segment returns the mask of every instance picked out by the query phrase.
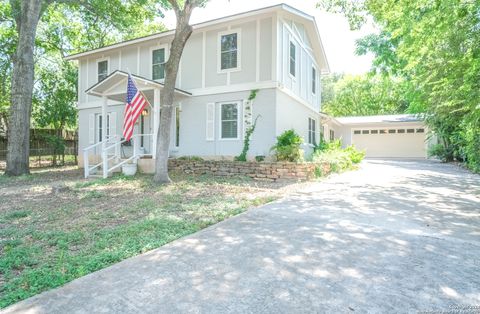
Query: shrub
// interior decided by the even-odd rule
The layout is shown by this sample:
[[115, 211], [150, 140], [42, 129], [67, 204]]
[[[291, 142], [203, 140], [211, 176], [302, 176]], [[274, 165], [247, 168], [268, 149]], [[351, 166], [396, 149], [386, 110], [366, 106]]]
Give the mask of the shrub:
[[265, 160], [265, 156], [261, 155], [257, 155], [259, 156], [255, 156], [255, 160], [258, 162], [263, 162]]
[[450, 154], [447, 150], [444, 145], [440, 144], [436, 144], [431, 146], [430, 146], [427, 153], [428, 155], [428, 157], [436, 157], [445, 162], [449, 160], [450, 158]]
[[[322, 143], [314, 153], [311, 160], [315, 163], [324, 164], [328, 164], [330, 172], [341, 172], [353, 168], [355, 164], [359, 163], [363, 160], [365, 156], [365, 152], [359, 151], [352, 145], [344, 149], [341, 148], [341, 142], [338, 140], [326, 143]], [[320, 166], [318, 166], [315, 171], [317, 176], [321, 176], [325, 175], [323, 168]]]
[[279, 161], [283, 161], [298, 162], [303, 161], [303, 151], [300, 147], [304, 140], [292, 129], [284, 132], [279, 136], [277, 138], [277, 142], [272, 148], [275, 152], [276, 159]]
[[355, 164], [357, 164], [361, 162], [365, 157], [365, 151], [360, 151], [355, 148], [354, 145], [349, 145], [351, 146], [346, 147], [344, 151], [348, 153], [349, 156], [351, 161]]

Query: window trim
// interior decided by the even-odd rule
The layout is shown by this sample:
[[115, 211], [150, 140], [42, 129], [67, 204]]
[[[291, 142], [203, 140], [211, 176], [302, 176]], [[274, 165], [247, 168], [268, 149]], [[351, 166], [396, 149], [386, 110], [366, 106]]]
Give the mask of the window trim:
[[[218, 32], [217, 37], [217, 74], [226, 73], [241, 71], [241, 60], [242, 52], [241, 54], [242, 48], [242, 38], [241, 31], [240, 27], [235, 29], [231, 29], [224, 31]], [[237, 67], [233, 68], [223, 69], [221, 69], [221, 40], [222, 36], [228, 35], [232, 35], [230, 34], [237, 34]]]
[[100, 62], [107, 61], [107, 72], [106, 76], [102, 81], [110, 74], [110, 57], [101, 57], [103, 58], [96, 59], [96, 81], [97, 83], [101, 81], [98, 78], [99, 74], [98, 70], [99, 64]]
[[[150, 47], [149, 52], [149, 76], [147, 76], [153, 80], [153, 51], [161, 49], [165, 49], [165, 63], [168, 61], [170, 52], [168, 48], [170, 46], [167, 44], [158, 44], [158, 45]], [[160, 82], [164, 82], [165, 78], [165, 77], [162, 79], [154, 80]]]
[[[287, 62], [288, 66], [288, 75], [289, 75], [291, 79], [295, 81], [297, 78], [297, 64], [298, 58], [297, 45], [294, 40], [290, 37], [289, 36], [288, 53], [288, 58]], [[295, 73], [296, 74], [292, 75], [291, 70], [291, 62], [290, 64], [291, 58], [291, 47], [292, 43], [295, 48], [295, 60], [294, 58], [295, 63], [294, 68]]]
[[[233, 141], [240, 140], [240, 132], [241, 128], [240, 121], [242, 114], [240, 110], [242, 101], [225, 101], [227, 102], [222, 102], [218, 103], [219, 107], [219, 111], [218, 115], [219, 119], [219, 132], [218, 139], [221, 141]], [[222, 106], [228, 104], [235, 104], [237, 107], [237, 137], [235, 138], [223, 138], [222, 125]]]
[[[311, 117], [308, 117], [308, 144], [312, 145], [316, 145], [317, 143], [316, 132], [317, 134], [317, 120]], [[312, 129], [311, 127], [313, 124], [314, 128]], [[312, 140], [314, 141], [311, 141]]]

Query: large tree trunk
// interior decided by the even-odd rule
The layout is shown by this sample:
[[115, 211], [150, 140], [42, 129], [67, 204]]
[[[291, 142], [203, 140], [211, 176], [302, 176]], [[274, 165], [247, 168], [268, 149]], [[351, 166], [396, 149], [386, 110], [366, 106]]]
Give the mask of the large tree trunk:
[[10, 116], [8, 126], [7, 160], [6, 175], [16, 175], [29, 174], [29, 149], [30, 121], [32, 105], [32, 96], [34, 80], [34, 55], [35, 39], [38, 22], [42, 11], [43, 0], [11, 0], [13, 13], [16, 21], [18, 34], [18, 42], [16, 52], [13, 61], [13, 70], [11, 86], [11, 101]]
[[158, 183], [171, 183], [168, 173], [168, 162], [171, 133], [171, 129], [174, 107], [175, 85], [180, 61], [183, 51], [185, 45], [192, 32], [192, 28], [189, 24], [189, 21], [193, 7], [188, 0], [183, 9], [183, 10], [174, 7], [177, 20], [175, 34], [170, 51], [170, 55], [165, 67], [166, 76], [165, 77], [165, 84], [161, 94], [161, 105], [160, 122], [157, 139], [157, 145], [154, 181]]

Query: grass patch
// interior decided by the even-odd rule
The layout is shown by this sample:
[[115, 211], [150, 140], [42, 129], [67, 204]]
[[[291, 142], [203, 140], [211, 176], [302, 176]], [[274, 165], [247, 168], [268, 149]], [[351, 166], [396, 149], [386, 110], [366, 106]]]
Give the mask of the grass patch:
[[[72, 173], [52, 171], [32, 174], [30, 179], [8, 178], [0, 184], [9, 189], [0, 189], [0, 236], [0, 309], [46, 290], [60, 286], [72, 280], [120, 261], [155, 248], [240, 213], [253, 206], [258, 206], [278, 198], [286, 192], [274, 184], [257, 183], [248, 178], [216, 178], [209, 176], [192, 176], [181, 174], [172, 174], [173, 184], [164, 187], [154, 184], [150, 175], [140, 175], [133, 178], [119, 175], [109, 179], [83, 180], [79, 171]], [[54, 185], [60, 181], [67, 182], [70, 188], [58, 194], [52, 194], [48, 184]]]

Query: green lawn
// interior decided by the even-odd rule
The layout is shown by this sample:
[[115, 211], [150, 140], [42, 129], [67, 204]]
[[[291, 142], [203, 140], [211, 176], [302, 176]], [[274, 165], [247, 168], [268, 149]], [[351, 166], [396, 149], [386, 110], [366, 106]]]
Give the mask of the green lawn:
[[[0, 177], [0, 268], [0, 308], [44, 291], [64, 284], [74, 279], [100, 269], [127, 258], [158, 247], [178, 238], [192, 233], [243, 211], [250, 207], [266, 203], [281, 196], [286, 188], [273, 184], [260, 184], [246, 178], [225, 179], [202, 176], [173, 175], [174, 184], [167, 186], [158, 186], [152, 183], [151, 177], [146, 175], [129, 178], [118, 176], [110, 179], [82, 180], [80, 171], [71, 168], [41, 171], [29, 176], [14, 178]], [[51, 186], [60, 182], [67, 184], [68, 190], [55, 194], [51, 192]]]

